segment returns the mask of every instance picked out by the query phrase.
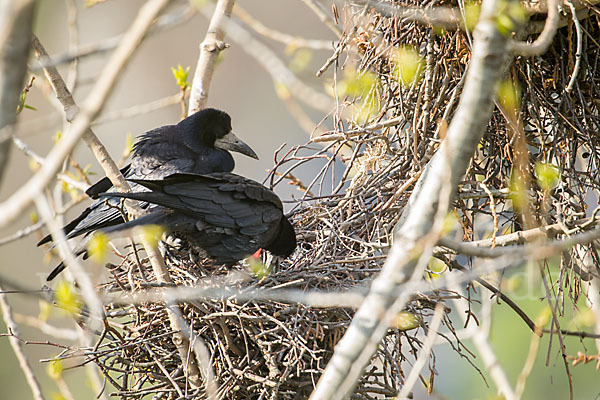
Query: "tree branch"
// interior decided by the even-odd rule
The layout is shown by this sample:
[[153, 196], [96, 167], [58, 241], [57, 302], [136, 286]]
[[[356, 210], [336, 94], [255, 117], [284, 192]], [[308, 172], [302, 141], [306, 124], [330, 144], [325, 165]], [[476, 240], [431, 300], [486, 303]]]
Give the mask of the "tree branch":
[[[412, 195], [405, 212], [403, 223], [395, 228], [394, 243], [380, 275], [374, 280], [369, 294], [357, 312], [348, 330], [336, 347], [334, 354], [311, 396], [313, 400], [347, 398], [389, 327], [392, 316], [408, 302], [408, 293], [399, 293], [395, 290], [397, 285], [408, 280], [417, 266], [418, 257], [424, 250], [420, 242], [432, 229], [439, 210], [445, 213], [445, 209], [438, 210], [440, 204], [448, 206], [465, 171], [488, 122], [493, 106], [494, 84], [504, 73], [508, 59], [507, 38], [499, 33], [495, 24], [498, 2], [494, 0], [484, 0], [479, 21], [474, 32], [473, 52], [466, 79], [464, 91], [454, 118], [449, 127], [446, 138], [433, 158]], [[448, 186], [452, 190], [443, 190]]]
[[31, 33], [33, 20], [34, 0], [16, 0], [14, 1], [3, 2], [2, 9], [0, 13], [0, 135], [0, 181], [1, 183], [4, 168], [6, 164], [10, 147], [10, 138], [12, 134], [12, 126], [16, 121], [16, 112], [27, 68], [27, 60], [29, 52], [29, 37]]
[[14, 320], [12, 315], [12, 311], [10, 306], [6, 300], [6, 294], [1, 293], [3, 287], [0, 287], [0, 307], [2, 311], [3, 318], [8, 330], [9, 336], [9, 341], [21, 368], [32, 391], [34, 399], [39, 400], [44, 400], [39, 382], [35, 376], [27, 359], [24, 353], [20, 342], [15, 335], [18, 336], [19, 334], [18, 326]]
[[225, 25], [230, 18], [235, 0], [219, 0], [213, 13], [205, 39], [200, 45], [200, 53], [193, 79], [188, 110], [188, 116], [206, 107], [206, 103], [208, 98], [209, 89], [217, 59], [221, 51], [229, 46], [224, 42], [225, 34]]

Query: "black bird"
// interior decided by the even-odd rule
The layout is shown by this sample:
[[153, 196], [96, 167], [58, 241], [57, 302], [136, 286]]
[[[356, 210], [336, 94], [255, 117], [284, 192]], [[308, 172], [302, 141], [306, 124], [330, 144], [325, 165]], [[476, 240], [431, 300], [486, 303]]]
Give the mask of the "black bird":
[[[160, 179], [175, 173], [196, 173], [201, 174], [217, 172], [231, 172], [235, 164], [232, 156], [228, 150], [237, 152], [258, 159], [257, 155], [252, 149], [233, 134], [230, 116], [222, 111], [210, 108], [199, 111], [174, 125], [163, 126], [144, 133], [134, 145], [131, 163], [120, 171], [129, 179]], [[123, 223], [124, 219], [119, 208], [120, 198], [108, 196], [96, 201], [62, 229], [69, 239], [103, 228]], [[108, 178], [104, 178], [85, 191], [91, 198], [98, 199], [98, 194], [113, 191], [112, 184]], [[66, 267], [61, 262], [50, 274], [46, 280], [51, 280]], [[49, 234], [39, 242], [38, 246], [52, 241]], [[131, 190], [147, 190], [142, 186], [138, 186], [134, 183]], [[86, 251], [81, 249], [76, 252], [83, 255]], [[149, 204], [140, 204], [143, 209]]]
[[269, 250], [273, 255], [286, 257], [292, 254], [296, 246], [296, 237], [293, 227], [283, 213], [282, 203], [276, 194], [259, 183], [232, 173], [200, 174], [175, 174], [160, 180], [132, 180], [136, 183], [145, 187], [151, 191], [132, 193], [107, 193], [99, 196], [116, 196], [156, 204], [149, 208], [149, 213], [137, 219], [101, 230], [106, 233], [125, 230], [137, 226], [152, 224], [162, 225], [170, 234], [185, 240], [204, 258], [209, 258], [220, 264], [231, 265], [261, 249]]

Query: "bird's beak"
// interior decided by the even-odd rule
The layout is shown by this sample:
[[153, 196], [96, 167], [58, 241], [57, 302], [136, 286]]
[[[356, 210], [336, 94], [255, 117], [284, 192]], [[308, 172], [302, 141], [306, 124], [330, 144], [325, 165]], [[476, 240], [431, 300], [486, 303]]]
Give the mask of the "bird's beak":
[[222, 137], [216, 140], [214, 146], [224, 150], [228, 150], [240, 153], [246, 155], [255, 159], [259, 159], [256, 153], [244, 142], [240, 139], [232, 131]]

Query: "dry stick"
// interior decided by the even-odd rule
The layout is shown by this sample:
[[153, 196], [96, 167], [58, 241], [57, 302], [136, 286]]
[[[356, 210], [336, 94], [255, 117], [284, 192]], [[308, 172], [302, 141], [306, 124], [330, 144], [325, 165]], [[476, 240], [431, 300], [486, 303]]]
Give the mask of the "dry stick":
[[[500, 365], [491, 345], [488, 340], [487, 335], [482, 328], [473, 323], [468, 323], [464, 328], [470, 335], [474, 344], [477, 348], [483, 362], [490, 375], [498, 388], [498, 390], [506, 400], [517, 400], [515, 393], [505, 372]], [[468, 301], [462, 296], [458, 299], [454, 299], [453, 301], [463, 322], [467, 323], [467, 311], [470, 305], [464, 304]], [[461, 293], [462, 291], [459, 287], [457, 281], [449, 287], [456, 293]]]
[[573, 22], [576, 28], [577, 45], [575, 57], [576, 59], [572, 75], [566, 88], [565, 89], [565, 94], [570, 94], [577, 80], [578, 74], [579, 73], [582, 55], [582, 48], [583, 34], [581, 26], [576, 14], [576, 9], [572, 1], [568, 0], [566, 1], [571, 11]]
[[0, 181], [1, 181], [8, 157], [10, 146], [10, 137], [16, 121], [16, 111], [19, 101], [19, 95], [23, 88], [23, 84], [27, 70], [26, 65], [29, 52], [29, 42], [28, 38], [31, 33], [33, 20], [34, 1], [29, 0], [3, 2], [0, 14]]
[[[410, 197], [414, 200], [405, 208], [406, 216], [402, 225], [396, 228], [394, 243], [382, 270], [371, 286], [371, 291], [355, 315], [351, 324], [336, 348], [334, 354], [311, 396], [312, 400], [341, 399], [349, 395], [388, 329], [393, 312], [404, 306], [408, 300], [406, 294], [396, 292], [396, 285], [408, 281], [416, 267], [415, 252], [421, 253], [418, 242], [430, 232], [440, 203], [451, 204], [450, 199], [455, 195], [455, 191], [485, 130], [493, 107], [494, 83], [502, 77], [508, 61], [508, 39], [498, 32], [495, 22], [498, 0], [484, 0], [481, 11], [481, 17], [475, 29], [472, 56], [459, 106], [449, 127], [446, 138], [421, 177], [421, 182]], [[440, 198], [440, 193], [447, 184], [452, 188], [445, 199]], [[442, 179], [447, 175], [451, 176], [449, 182]]]
[[[186, 330], [186, 322], [177, 316], [181, 313], [177, 304], [171, 305], [165, 300], [167, 314], [169, 319], [170, 325], [174, 332], [172, 340], [176, 347], [181, 360], [184, 365], [183, 371], [193, 388], [201, 388], [202, 382], [196, 358], [193, 356], [188, 356], [191, 346], [189, 341], [184, 333]], [[147, 241], [142, 235], [141, 241], [149, 258], [155, 277], [159, 283], [173, 283], [162, 257], [155, 246]], [[210, 369], [210, 365], [202, 366]], [[207, 379], [207, 387], [210, 386]]]
[[[6, 300], [6, 294], [0, 293], [0, 307], [2, 311], [4, 321], [10, 334], [9, 338], [9, 342], [13, 350], [21, 368], [32, 391], [34, 400], [43, 400], [44, 398], [38, 381], [34, 374], [28, 361], [23, 351], [21, 342], [14, 336], [19, 336], [18, 326], [14, 320], [12, 315], [12, 311], [10, 306]], [[2, 291], [2, 287], [0, 287], [0, 292]]]
[[425, 365], [435, 343], [444, 312], [444, 306], [439, 302], [435, 309], [435, 312], [431, 322], [428, 328], [428, 333], [422, 348], [417, 359], [404, 383], [403, 387], [397, 397], [397, 400], [409, 399], [411, 394], [412, 389], [418, 380], [419, 378], [420, 372]]
[[235, 0], [219, 0], [212, 15], [207, 33], [205, 39], [200, 45], [200, 52], [193, 80], [188, 111], [188, 116], [206, 107], [209, 91], [210, 82], [211, 82], [217, 59], [221, 51], [229, 46], [224, 42], [225, 34], [225, 24], [230, 18]]
[[[67, 156], [87, 129], [94, 118], [99, 114], [122, 71], [158, 14], [167, 4], [169, 0], [153, 0], [144, 4], [134, 22], [115, 51], [92, 89], [81, 110], [74, 120], [69, 129], [52, 149], [46, 158], [45, 168], [41, 169], [8, 199], [0, 204], [0, 213], [3, 217], [0, 221], [0, 227], [4, 227], [16, 219], [53, 178]], [[118, 181], [118, 175], [110, 174], [106, 174], [117, 188], [126, 187], [126, 181]]]

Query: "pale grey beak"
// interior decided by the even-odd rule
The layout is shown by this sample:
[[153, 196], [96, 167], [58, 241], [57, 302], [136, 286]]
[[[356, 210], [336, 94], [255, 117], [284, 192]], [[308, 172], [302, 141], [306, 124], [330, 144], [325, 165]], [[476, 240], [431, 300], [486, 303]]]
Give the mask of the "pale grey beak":
[[240, 153], [246, 155], [255, 159], [259, 159], [256, 153], [244, 142], [240, 139], [231, 131], [221, 138], [215, 140], [214, 146], [219, 149], [228, 150]]

